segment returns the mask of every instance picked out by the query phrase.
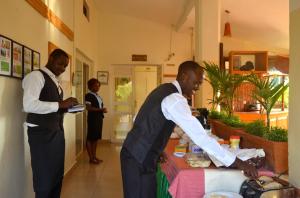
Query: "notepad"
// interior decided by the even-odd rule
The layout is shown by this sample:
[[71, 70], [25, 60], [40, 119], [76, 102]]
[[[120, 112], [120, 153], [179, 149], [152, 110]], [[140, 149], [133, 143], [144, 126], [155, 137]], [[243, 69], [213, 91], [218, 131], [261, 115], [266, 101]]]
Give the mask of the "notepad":
[[79, 105], [76, 105], [68, 109], [68, 112], [72, 113], [73, 111], [73, 113], [76, 112], [81, 112], [85, 109], [84, 105], [81, 104], [77, 104]]

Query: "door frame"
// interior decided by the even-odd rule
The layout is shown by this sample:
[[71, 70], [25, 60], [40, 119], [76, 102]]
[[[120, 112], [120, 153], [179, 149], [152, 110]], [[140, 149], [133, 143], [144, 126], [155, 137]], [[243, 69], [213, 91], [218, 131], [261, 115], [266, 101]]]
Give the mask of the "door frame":
[[[114, 98], [115, 90], [115, 84], [114, 80], [116, 75], [115, 74], [115, 67], [119, 67], [121, 66], [129, 69], [131, 73], [132, 81], [134, 83], [135, 83], [134, 68], [134, 67], [143, 66], [153, 66], [157, 67], [157, 83], [158, 85], [162, 83], [163, 75], [163, 70], [162, 72], [163, 66], [163, 64], [144, 64], [140, 63], [138, 64], [112, 64], [111, 66], [111, 70], [110, 70], [112, 74], [112, 85], [111, 83], [112, 88], [111, 95], [110, 94], [111, 101], [112, 117], [112, 124], [114, 124], [115, 118], [115, 112], [114, 108], [115, 104]], [[124, 141], [123, 140], [115, 138], [115, 131], [113, 126], [110, 132], [110, 141], [114, 143], [121, 143]], [[129, 102], [130, 103], [133, 110], [132, 114], [134, 114], [134, 106], [135, 94], [134, 85], [132, 88], [133, 93], [132, 98], [133, 101]]]
[[[80, 50], [77, 48], [76, 47], [75, 54], [75, 64], [77, 65], [77, 60], [81, 62], [82, 80], [81, 78], [82, 86], [82, 92], [83, 104], [84, 102], [84, 97], [88, 90], [87, 86], [87, 82], [89, 79], [91, 75], [92, 68], [94, 67], [94, 62]], [[75, 134], [75, 149], [76, 159], [81, 155], [85, 148], [86, 137], [87, 131], [87, 114], [85, 110], [81, 115], [82, 115], [81, 124], [82, 128], [78, 130], [81, 130], [81, 149], [77, 154], [76, 151], [76, 140], [77, 142], [76, 131]], [[74, 66], [74, 73], [76, 70], [76, 65]]]

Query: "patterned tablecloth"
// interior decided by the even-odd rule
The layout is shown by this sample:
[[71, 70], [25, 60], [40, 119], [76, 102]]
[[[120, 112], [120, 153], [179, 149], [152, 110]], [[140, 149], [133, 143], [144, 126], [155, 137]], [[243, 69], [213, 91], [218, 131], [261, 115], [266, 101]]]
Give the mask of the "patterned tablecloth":
[[[170, 139], [166, 148], [165, 151], [167, 158], [166, 162], [161, 164], [161, 170], [165, 175], [169, 183], [167, 186], [169, 187], [168, 191], [173, 198], [198, 198], [203, 197], [204, 194], [209, 192], [220, 191], [239, 192], [240, 187], [242, 183], [246, 178], [240, 170], [220, 168], [217, 168], [212, 165], [208, 168], [192, 168], [185, 162], [183, 158], [178, 158], [173, 155], [175, 145], [179, 144], [177, 139]], [[259, 171], [260, 175], [272, 175], [272, 173], [268, 171]]]

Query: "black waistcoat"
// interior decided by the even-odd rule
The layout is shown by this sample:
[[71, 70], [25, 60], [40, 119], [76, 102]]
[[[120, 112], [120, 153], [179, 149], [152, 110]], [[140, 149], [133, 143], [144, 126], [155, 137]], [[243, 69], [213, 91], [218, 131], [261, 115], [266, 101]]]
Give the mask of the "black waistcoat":
[[[45, 114], [28, 113], [26, 122], [27, 121], [29, 123], [38, 125], [39, 126], [54, 129], [63, 129], [63, 111], [59, 110], [59, 111], [51, 113]], [[62, 91], [60, 95], [56, 85], [53, 81], [48, 74], [41, 70], [38, 70], [43, 74], [45, 81], [45, 82], [44, 86], [41, 91], [39, 98], [40, 101], [55, 102], [57, 102], [62, 101], [63, 97], [63, 93]]]
[[178, 92], [177, 88], [171, 83], [167, 83], [160, 86], [151, 92], [140, 109], [134, 122], [133, 127], [128, 134], [126, 139], [123, 145], [131, 154], [137, 161], [145, 166], [153, 167], [155, 166], [159, 156], [165, 147], [172, 132], [175, 126], [174, 122], [166, 119], [163, 114], [161, 108], [161, 103], [164, 98], [170, 94]]

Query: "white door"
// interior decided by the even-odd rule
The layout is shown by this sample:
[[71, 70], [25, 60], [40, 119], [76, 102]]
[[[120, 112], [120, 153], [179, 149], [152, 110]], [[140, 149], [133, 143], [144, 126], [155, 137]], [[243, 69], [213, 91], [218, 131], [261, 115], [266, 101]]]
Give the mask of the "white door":
[[151, 91], [156, 88], [158, 84], [158, 80], [157, 75], [158, 77], [158, 71], [156, 66], [135, 66], [134, 71], [135, 81], [134, 81], [135, 101], [135, 114], [138, 112], [141, 106], [144, 102], [146, 98]]
[[114, 81], [113, 85], [114, 89], [113, 96], [113, 112], [114, 128], [111, 140], [113, 142], [122, 142], [126, 137], [131, 128], [132, 128], [133, 120], [135, 114], [143, 103], [148, 94], [155, 88], [157, 87], [158, 81], [158, 70], [156, 66], [144, 66], [122, 65], [114, 65], [113, 68], [113, 77]]
[[114, 81], [113, 85], [114, 89], [113, 96], [113, 112], [114, 128], [113, 133], [111, 137], [111, 142], [121, 142], [126, 138], [127, 134], [132, 127], [133, 119], [133, 97], [132, 74], [132, 67], [124, 65], [117, 65], [113, 67], [113, 77]]

